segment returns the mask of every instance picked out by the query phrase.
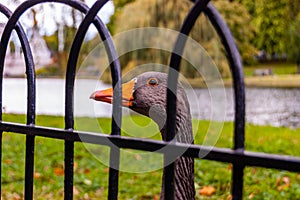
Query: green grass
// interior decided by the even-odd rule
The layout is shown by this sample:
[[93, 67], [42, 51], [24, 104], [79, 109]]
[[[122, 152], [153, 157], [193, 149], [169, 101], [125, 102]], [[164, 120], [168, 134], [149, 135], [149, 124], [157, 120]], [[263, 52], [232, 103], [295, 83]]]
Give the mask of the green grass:
[[[243, 70], [245, 77], [245, 87], [260, 87], [271, 88], [269, 87], [278, 88], [300, 88], [300, 75], [295, 73], [297, 72], [296, 64], [290, 63], [263, 63], [265, 64], [260, 64], [252, 66], [244, 66]], [[188, 79], [190, 85], [194, 88], [207, 88], [207, 83], [201, 78], [196, 78], [194, 79]], [[221, 82], [217, 80], [210, 82], [210, 86], [219, 86], [232, 87], [232, 78], [223, 78]], [[273, 71], [273, 75], [263, 76], [253, 76], [253, 72], [257, 69], [267, 69], [271, 67]]]
[[[148, 169], [161, 168], [162, 159], [161, 155], [145, 156], [143, 152], [130, 150], [121, 153], [121, 167], [128, 172], [120, 172], [119, 193], [119, 199], [155, 199], [159, 198], [162, 170], [158, 169], [144, 173], [132, 173], [132, 171], [144, 171]], [[107, 161], [108, 153], [108, 147], [75, 143], [75, 184], [74, 195], [75, 199], [107, 199], [108, 167], [101, 162]], [[52, 139], [37, 137], [36, 141], [34, 195], [36, 199], [62, 199], [63, 193], [63, 178], [64, 142]], [[300, 175], [291, 172], [253, 167], [246, 167], [245, 172], [245, 186], [244, 199], [300, 199]], [[22, 199], [24, 187], [24, 164], [25, 136], [20, 134], [3, 133], [2, 176], [2, 199]], [[257, 126], [246, 124], [246, 150], [252, 151], [300, 156], [300, 129], [279, 128], [267, 126]], [[231, 164], [200, 160], [195, 160], [195, 185], [197, 189], [197, 199], [230, 199]], [[214, 138], [218, 138], [215, 146], [225, 148], [232, 147], [233, 123], [215, 123], [211, 124], [207, 121], [194, 121], [195, 143], [202, 144], [204, 140], [210, 144], [214, 144]], [[124, 130], [123, 135], [156, 139], [160, 141], [160, 136], [156, 127], [149, 119], [138, 116], [124, 117], [123, 122]], [[109, 133], [111, 119], [106, 119], [79, 118], [74, 121], [78, 130], [91, 131]], [[63, 128], [63, 117], [37, 116], [37, 125]], [[25, 117], [21, 115], [4, 115], [4, 121], [11, 121], [21, 123], [25, 123]], [[205, 186], [213, 186], [217, 191], [211, 196], [201, 196], [198, 191]], [[219, 136], [218, 130], [222, 128]]]
[[267, 69], [271, 68], [273, 70], [273, 74], [277, 75], [294, 74], [295, 74], [297, 70], [296, 65], [297, 64], [291, 63], [287, 63], [283, 62], [285, 63], [268, 63], [260, 64], [252, 66], [244, 66], [244, 75], [247, 76], [252, 76], [254, 71], [257, 69]]

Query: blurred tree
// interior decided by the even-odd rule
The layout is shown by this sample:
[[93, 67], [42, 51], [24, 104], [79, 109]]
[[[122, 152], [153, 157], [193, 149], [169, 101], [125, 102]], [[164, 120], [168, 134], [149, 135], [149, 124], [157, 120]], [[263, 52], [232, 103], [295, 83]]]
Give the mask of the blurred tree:
[[289, 60], [290, 60], [296, 63], [297, 67], [297, 72], [299, 75], [300, 71], [300, 12], [295, 19], [290, 23], [288, 31], [287, 30], [288, 36], [287, 44], [286, 46], [286, 50], [288, 54]]
[[289, 59], [297, 57], [293, 50], [297, 49], [299, 38], [298, 36], [300, 33], [296, 31], [297, 23], [297, 19], [296, 19], [300, 12], [300, 0], [280, 0], [276, 1], [266, 0], [234, 0], [243, 4], [247, 9], [252, 16], [253, 20], [257, 27], [256, 38], [253, 42], [258, 49], [266, 50], [269, 54], [282, 53], [289, 53]]
[[259, 49], [264, 49], [268, 53], [273, 56], [277, 53], [284, 53], [285, 47], [285, 42], [284, 38], [286, 34], [287, 24], [285, 20], [287, 17], [287, 0], [279, 0], [275, 1], [271, 0], [256, 0], [257, 5], [256, 6], [256, 12], [255, 23], [258, 29], [256, 37], [256, 44]]
[[[142, 1], [135, 1], [125, 5], [115, 17], [112, 25], [116, 34], [117, 33], [135, 28], [146, 27], [162, 27], [174, 30], [179, 30], [188, 12], [191, 8], [193, 2], [178, 0], [171, 1], [163, 0], [144, 0]], [[217, 1], [213, 3], [220, 11], [232, 31], [242, 55], [243, 59], [245, 63], [253, 62], [253, 56], [255, 52], [255, 48], [250, 42], [254, 35], [255, 30], [251, 23], [251, 17], [244, 6], [236, 2], [230, 3], [226, 1]], [[208, 52], [212, 57], [218, 66], [223, 76], [228, 76], [230, 74], [224, 52], [214, 30], [206, 17], [202, 15], [197, 21], [196, 24], [191, 33], [191, 37], [200, 43]], [[136, 51], [121, 58], [121, 64], [124, 68], [128, 63], [128, 66], [133, 66], [132, 61], [138, 64], [153, 62], [158, 62], [162, 64], [167, 64], [170, 54], [157, 50], [147, 50], [143, 51]], [[156, 42], [156, 37], [151, 35], [149, 36], [133, 36], [124, 41], [124, 46], [137, 41], [139, 39], [134, 40], [131, 38], [147, 38], [147, 43]], [[182, 70], [187, 77], [193, 78], [197, 73], [190, 67], [188, 67], [188, 63], [183, 62]], [[161, 44], [171, 42], [170, 41], [160, 41]], [[188, 52], [193, 56], [199, 57], [201, 55], [192, 55], [194, 52]]]
[[[219, 0], [214, 4], [224, 18], [232, 33], [235, 39], [243, 60], [244, 64], [252, 64], [255, 62], [253, 57], [256, 52], [256, 49], [252, 42], [255, 37], [254, 37], [257, 30], [252, 22], [253, 18], [252, 17], [247, 10], [246, 7], [239, 3], [235, 2], [229, 3], [223, 0]], [[245, 4], [252, 8], [253, 2], [249, 0], [244, 0]]]
[[298, 0], [287, 0], [288, 11], [287, 13], [289, 17], [289, 19], [293, 20], [297, 18], [299, 14], [300, 10], [300, 1]]
[[116, 10], [119, 10], [123, 8], [123, 7], [129, 3], [136, 1], [134, 0], [114, 0], [114, 3], [113, 1]]
[[234, 0], [237, 2], [245, 6], [245, 7], [248, 11], [251, 16], [255, 16], [256, 12], [256, 4], [257, 0]]
[[115, 24], [116, 18], [120, 12], [121, 12], [123, 7], [129, 3], [136, 1], [134, 0], [114, 0], [113, 3], [114, 3], [115, 11], [114, 15], [112, 15], [110, 19], [110, 23], [107, 24], [107, 26], [111, 33], [114, 34], [116, 30], [115, 31], [116, 27]]

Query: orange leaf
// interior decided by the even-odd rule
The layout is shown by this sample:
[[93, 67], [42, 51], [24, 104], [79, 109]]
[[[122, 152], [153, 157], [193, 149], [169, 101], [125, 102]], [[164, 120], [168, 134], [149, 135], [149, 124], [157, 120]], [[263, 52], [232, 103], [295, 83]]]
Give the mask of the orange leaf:
[[[290, 184], [290, 178], [286, 176], [282, 178], [277, 181], [277, 190], [281, 191], [286, 189], [289, 188]], [[284, 184], [281, 184], [282, 183]]]
[[86, 174], [90, 173], [91, 170], [89, 169], [85, 169], [84, 172], [84, 174]]
[[64, 174], [64, 169], [59, 167], [57, 167], [54, 169], [54, 173], [58, 176], [63, 176]]
[[210, 196], [214, 194], [216, 190], [214, 187], [210, 186], [204, 186], [203, 188], [199, 190], [199, 194], [202, 195], [206, 196]]
[[13, 162], [9, 159], [7, 159], [3, 161], [5, 162], [3, 163], [7, 164], [11, 164]]
[[34, 175], [34, 179], [40, 178], [41, 176], [41, 174], [37, 172], [35, 172]]
[[228, 195], [230, 196], [227, 196], [226, 200], [232, 200], [232, 195]]
[[153, 200], [159, 200], [160, 196], [160, 195], [157, 194], [153, 196]]

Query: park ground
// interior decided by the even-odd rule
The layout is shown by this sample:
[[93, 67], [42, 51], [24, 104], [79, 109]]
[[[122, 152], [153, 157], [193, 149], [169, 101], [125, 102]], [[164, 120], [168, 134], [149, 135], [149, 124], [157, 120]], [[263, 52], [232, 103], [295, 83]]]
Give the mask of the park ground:
[[[63, 195], [64, 169], [64, 142], [59, 140], [36, 137], [36, 144], [34, 184], [34, 199], [61, 199]], [[254, 167], [246, 167], [244, 182], [244, 199], [300, 199], [300, 174], [277, 170]], [[75, 143], [74, 180], [74, 199], [106, 199], [108, 184], [108, 167], [93, 155], [87, 145], [82, 143]], [[250, 151], [295, 156], [300, 156], [300, 130], [281, 127], [258, 126], [246, 124], [246, 150]], [[2, 199], [23, 199], [24, 181], [24, 168], [25, 136], [20, 134], [3, 133], [2, 174]], [[196, 199], [231, 199], [230, 193], [231, 187], [231, 164], [197, 159], [195, 163], [195, 177]], [[119, 193], [119, 200], [126, 200], [133, 199], [152, 200], [159, 199], [161, 184], [162, 169], [141, 173], [120, 172]], [[88, 125], [97, 119], [104, 133], [110, 133], [111, 118], [76, 118], [75, 124], [81, 124], [81, 130], [99, 132], [99, 127]], [[233, 148], [233, 122], [225, 122], [215, 146], [222, 148]], [[207, 121], [193, 121], [193, 125], [196, 144], [202, 144], [211, 122]], [[64, 128], [64, 117], [50, 116], [37, 116], [37, 125], [59, 128]], [[149, 166], [155, 162], [160, 162], [161, 159], [149, 161], [143, 157], [143, 152], [139, 151], [128, 150], [133, 154], [125, 159], [131, 159], [130, 166], [134, 168], [136, 162], [143, 162]], [[123, 125], [127, 124], [126, 120], [133, 120], [138, 124], [147, 127], [138, 134], [145, 135], [149, 133], [148, 126], [150, 119], [142, 116], [132, 116], [132, 119], [124, 117]], [[25, 123], [26, 115], [3, 115], [3, 120], [21, 123]], [[150, 138], [157, 140], [162, 140], [158, 132]], [[95, 150], [107, 153], [107, 148], [103, 147]], [[122, 135], [131, 137], [129, 132], [122, 132]]]
[[[251, 87], [274, 87], [295, 88], [300, 88], [300, 74], [296, 74], [297, 71], [296, 64], [292, 63], [272, 63], [268, 64], [262, 64], [254, 66], [248, 66], [244, 67], [245, 82], [246, 86]], [[273, 71], [273, 75], [267, 76], [253, 76], [253, 74], [256, 69], [272, 69]]]
[[[244, 79], [246, 87], [266, 87], [287, 88], [300, 88], [300, 74], [295, 73], [297, 72], [296, 64], [290, 63], [263, 63], [265, 64], [260, 64], [252, 66], [244, 66], [243, 70], [245, 79]], [[220, 86], [224, 84], [225, 87], [229, 87], [232, 86], [232, 78], [224, 78], [220, 81], [214, 81], [208, 82], [212, 85]], [[206, 83], [201, 79], [188, 79], [189, 83], [194, 87], [206, 87]], [[259, 69], [272, 69], [272, 75], [256, 76], [253, 75], [255, 71]]]

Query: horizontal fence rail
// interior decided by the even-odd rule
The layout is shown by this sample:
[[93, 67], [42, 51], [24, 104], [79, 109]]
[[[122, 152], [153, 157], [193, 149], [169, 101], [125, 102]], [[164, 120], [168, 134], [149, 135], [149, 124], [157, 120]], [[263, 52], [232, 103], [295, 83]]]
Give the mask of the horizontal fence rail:
[[[121, 136], [122, 100], [121, 70], [117, 52], [109, 31], [97, 15], [97, 14], [109, 0], [99, 0], [90, 8], [79, 0], [31, 0], [23, 3], [13, 12], [0, 3], [0, 11], [9, 19], [1, 36], [0, 49], [0, 104], [2, 108], [3, 77], [4, 64], [9, 41], [13, 30], [16, 30], [22, 46], [26, 66], [27, 90], [27, 124], [20, 124], [2, 121], [2, 109], [0, 109], [0, 156], [2, 157], [2, 132], [8, 132], [26, 135], [24, 198], [33, 200], [35, 140], [36, 136], [65, 141], [65, 148], [64, 199], [73, 199], [74, 155], [74, 142], [81, 142], [111, 147], [109, 177], [108, 200], [118, 200], [119, 173], [118, 168], [120, 160], [120, 148], [139, 150], [163, 154], [165, 162], [178, 155], [174, 152], [185, 152], [181, 156], [229, 163], [233, 164], [232, 173], [232, 199], [242, 199], [243, 189], [244, 167], [253, 166], [300, 172], [300, 158], [291, 156], [278, 155], [256, 152], [244, 151], [245, 135], [245, 91], [242, 64], [239, 53], [229, 29], [219, 13], [208, 0], [202, 0], [194, 1], [194, 5], [188, 13], [182, 25], [170, 59], [170, 68], [168, 80], [167, 103], [167, 132], [166, 141], [161, 141]], [[199, 145], [179, 143], [174, 142], [176, 131], [176, 95], [178, 74], [172, 72], [180, 70], [181, 57], [185, 47], [186, 37], [179, 36], [189, 34], [201, 13], [205, 14], [213, 26], [221, 40], [227, 56], [233, 79], [235, 111], [234, 136], [234, 145], [232, 149], [219, 148]], [[71, 7], [85, 14], [84, 18], [78, 29], [73, 41], [67, 65], [65, 88], [65, 129], [59, 129], [35, 126], [36, 113], [36, 80], [33, 56], [27, 37], [22, 27], [19, 23], [19, 19], [25, 11], [38, 4], [51, 2], [63, 4]], [[92, 23], [95, 27], [104, 43], [110, 65], [112, 81], [112, 85], [114, 89], [111, 134], [104, 134], [78, 131], [74, 131], [74, 85], [76, 74], [76, 68], [82, 44], [88, 29]], [[174, 178], [175, 174], [176, 162], [172, 162], [164, 168], [165, 176], [163, 181], [165, 186], [163, 190], [164, 199], [174, 200], [175, 183]], [[3, 166], [1, 162], [0, 167], [0, 173]]]
[[116, 146], [120, 148], [132, 149], [152, 152], [163, 153], [167, 152], [160, 150], [167, 146], [174, 152], [181, 152], [185, 150], [183, 156], [187, 157], [200, 158], [235, 164], [243, 164], [246, 166], [254, 166], [298, 172], [300, 171], [300, 158], [291, 156], [279, 155], [245, 151], [241, 152], [229, 149], [187, 144], [181, 143], [172, 143], [154, 140], [111, 135], [98, 133], [75, 131], [67, 131], [62, 129], [58, 129], [35, 126], [28, 126], [16, 123], [0, 122], [0, 130], [2, 131], [50, 138], [75, 142], [81, 142], [108, 146], [112, 147]]

